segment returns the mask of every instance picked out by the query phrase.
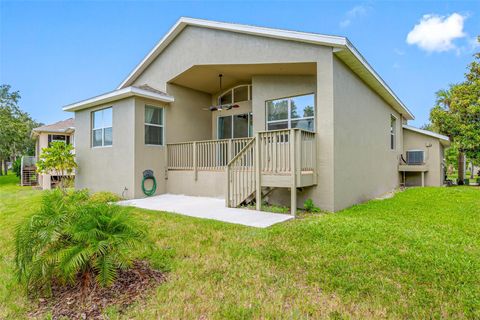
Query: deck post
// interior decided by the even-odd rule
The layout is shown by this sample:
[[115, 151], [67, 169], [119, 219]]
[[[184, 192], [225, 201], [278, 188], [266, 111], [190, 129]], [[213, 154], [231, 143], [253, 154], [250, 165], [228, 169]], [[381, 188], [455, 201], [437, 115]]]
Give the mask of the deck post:
[[227, 182], [226, 191], [227, 189], [226, 196], [226, 205], [227, 207], [231, 207], [230, 194], [231, 193], [230, 182], [231, 169], [229, 165], [227, 163], [226, 177], [227, 177], [226, 182]]
[[197, 181], [197, 176], [198, 178], [197, 171], [197, 145], [195, 140], [193, 143], [193, 164], [194, 176], [194, 180]]
[[296, 130], [292, 129], [290, 129], [290, 139], [289, 137], [290, 145], [290, 150], [291, 172], [291, 215], [296, 216], [297, 194], [296, 186], [297, 184], [297, 156], [295, 150], [296, 142]]
[[227, 165], [229, 161], [233, 159], [234, 155], [233, 154], [232, 143], [232, 139], [228, 139], [227, 152]]
[[422, 187], [426, 186], [425, 185], [425, 180], [424, 175], [425, 177], [425, 173], [423, 170], [421, 173], [421, 177]]
[[261, 151], [260, 134], [261, 133], [257, 132], [255, 138], [255, 161], [254, 165], [255, 169], [255, 181], [256, 187], [255, 185], [256, 199], [256, 210], [260, 211], [261, 209], [262, 196], [261, 187]]

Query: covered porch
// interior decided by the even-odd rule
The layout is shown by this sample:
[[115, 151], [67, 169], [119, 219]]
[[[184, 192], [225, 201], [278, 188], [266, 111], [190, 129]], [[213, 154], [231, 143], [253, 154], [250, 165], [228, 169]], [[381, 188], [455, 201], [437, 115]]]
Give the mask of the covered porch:
[[[275, 188], [290, 188], [293, 215], [297, 206], [296, 189], [312, 186], [317, 183], [317, 148], [315, 115], [316, 105], [316, 62], [244, 65], [198, 65], [192, 67], [169, 81], [167, 89], [176, 99], [168, 112], [181, 112], [189, 95], [204, 94], [201, 101], [196, 99], [198, 106], [189, 105], [190, 115], [197, 119], [178, 136], [167, 129], [165, 160], [167, 192], [186, 195], [224, 197], [227, 207], [238, 207], [255, 201], [258, 210], [263, 198]], [[209, 137], [205, 136], [210, 131]]]

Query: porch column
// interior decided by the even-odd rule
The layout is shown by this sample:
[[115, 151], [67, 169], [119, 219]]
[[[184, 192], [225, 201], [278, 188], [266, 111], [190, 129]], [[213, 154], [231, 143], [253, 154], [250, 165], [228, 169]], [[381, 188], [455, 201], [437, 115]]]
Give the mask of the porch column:
[[424, 177], [425, 173], [423, 170], [421, 173], [421, 177], [422, 187], [426, 186], [425, 185], [425, 178]]

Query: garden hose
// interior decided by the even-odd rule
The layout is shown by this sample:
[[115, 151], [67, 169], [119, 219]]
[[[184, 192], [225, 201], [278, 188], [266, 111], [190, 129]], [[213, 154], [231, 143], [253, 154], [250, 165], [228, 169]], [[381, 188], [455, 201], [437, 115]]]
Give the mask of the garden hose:
[[[156, 189], [157, 185], [156, 180], [154, 176], [144, 176], [142, 180], [142, 189], [143, 193], [147, 196], [151, 196], [155, 194]], [[152, 188], [147, 190], [145, 187], [145, 181], [149, 179], [151, 179], [153, 182]]]

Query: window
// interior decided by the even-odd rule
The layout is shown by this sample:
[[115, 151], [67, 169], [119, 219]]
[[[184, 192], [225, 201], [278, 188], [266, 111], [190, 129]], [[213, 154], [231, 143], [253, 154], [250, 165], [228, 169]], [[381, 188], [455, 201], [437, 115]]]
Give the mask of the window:
[[67, 143], [65, 144], [70, 144], [70, 136], [66, 135], [55, 135], [49, 134], [48, 137], [48, 146], [50, 147], [52, 142], [58, 142], [56, 141]]
[[252, 113], [243, 114], [224, 116], [218, 117], [218, 121], [217, 132], [218, 139], [227, 139], [236, 138], [251, 137], [253, 133], [253, 128]]
[[111, 146], [113, 141], [112, 128], [112, 107], [92, 112], [92, 146], [94, 147]]
[[392, 115], [391, 114], [390, 129], [390, 148], [391, 150], [395, 150], [396, 148], [396, 121], [397, 119]]
[[310, 131], [314, 131], [315, 127], [314, 123], [315, 119], [314, 105], [315, 105], [315, 94], [308, 94], [310, 95], [305, 95], [288, 98], [269, 101], [266, 102], [267, 116], [267, 130], [273, 130], [299, 128]]
[[163, 108], [146, 105], [145, 108], [145, 145], [164, 145], [164, 123]]
[[251, 85], [241, 85], [228, 90], [220, 95], [218, 99], [218, 103], [222, 105], [226, 105], [239, 102], [252, 100], [251, 99]]

